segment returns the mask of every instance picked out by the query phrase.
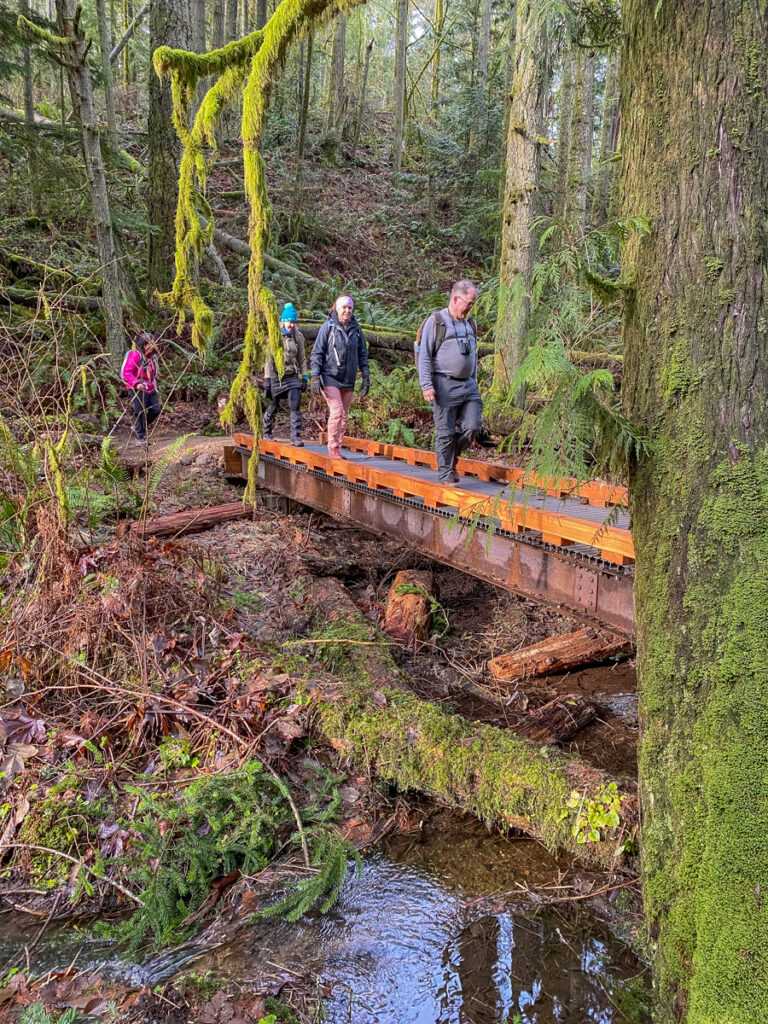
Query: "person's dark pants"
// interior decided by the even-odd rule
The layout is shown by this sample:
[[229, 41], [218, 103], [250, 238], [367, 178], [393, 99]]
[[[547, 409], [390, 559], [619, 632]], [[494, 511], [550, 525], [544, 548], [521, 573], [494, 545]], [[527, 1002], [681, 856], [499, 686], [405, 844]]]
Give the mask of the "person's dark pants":
[[482, 401], [475, 380], [459, 381], [435, 374], [433, 380], [435, 391], [433, 410], [435, 429], [435, 448], [439, 482], [450, 482], [458, 459], [463, 451], [475, 440], [482, 430]]
[[295, 444], [301, 440], [302, 416], [300, 407], [302, 391], [298, 386], [271, 396], [270, 402], [264, 414], [264, 431], [267, 438], [271, 437], [275, 418], [283, 398], [288, 397], [290, 412], [290, 431], [291, 441]]
[[150, 392], [142, 391], [134, 391], [130, 400], [135, 417], [134, 428], [136, 434], [140, 440], [146, 439], [147, 430], [160, 414], [161, 410], [161, 405], [158, 392], [155, 390]]

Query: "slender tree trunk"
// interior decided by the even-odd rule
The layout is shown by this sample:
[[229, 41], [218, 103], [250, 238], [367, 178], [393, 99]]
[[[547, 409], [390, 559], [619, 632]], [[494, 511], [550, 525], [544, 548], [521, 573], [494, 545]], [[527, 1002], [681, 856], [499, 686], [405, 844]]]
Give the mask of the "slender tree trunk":
[[303, 106], [304, 84], [305, 47], [305, 42], [302, 40], [299, 46], [299, 53], [297, 77], [297, 108], [300, 112]]
[[488, 74], [492, 8], [491, 0], [482, 0], [480, 28], [478, 46], [476, 87], [474, 91], [475, 99], [474, 121], [472, 137], [470, 143], [470, 150], [482, 150], [485, 138], [484, 127], [486, 123], [488, 107], [487, 98]]
[[66, 67], [74, 115], [80, 127], [86, 174], [89, 184], [99, 254], [102, 283], [102, 307], [105, 321], [107, 346], [113, 364], [119, 365], [124, 355], [125, 341], [118, 270], [106, 180], [94, 104], [90, 70], [87, 59], [90, 42], [86, 39], [81, 23], [81, 7], [72, 0], [56, 0], [58, 29], [61, 36], [73, 40], [67, 48]]
[[332, 162], [338, 162], [346, 100], [344, 75], [346, 48], [346, 17], [340, 12], [336, 18], [332, 49], [331, 72], [328, 82], [325, 149]]
[[768, 475], [768, 347], [766, 343], [766, 253], [768, 249], [768, 43], [763, 6], [744, 0], [723, 4], [684, 0], [659, 6], [643, 0], [626, 0], [621, 78], [624, 215], [648, 217], [652, 234], [631, 239], [625, 251], [623, 276], [634, 284], [624, 314], [625, 361], [622, 393], [630, 419], [654, 440], [655, 450], [631, 466], [630, 497], [636, 558], [635, 600], [641, 723], [640, 766], [644, 899], [660, 1000], [654, 1019], [659, 1024], [765, 1024], [768, 1008]]
[[431, 87], [430, 91], [431, 105], [431, 115], [433, 119], [437, 118], [439, 110], [440, 86], [440, 65], [441, 49], [439, 41], [443, 33], [446, 13], [445, 0], [435, 0], [434, 13], [434, 51], [431, 68]]
[[[175, 233], [175, 218], [180, 158], [180, 144], [172, 120], [172, 103], [170, 83], [167, 78], [160, 79], [150, 64], [147, 166], [147, 211], [149, 223], [157, 230], [149, 235], [148, 254], [148, 289], [150, 300], [154, 293], [169, 291], [173, 279], [176, 244]], [[189, 0], [151, 0], [150, 15], [150, 53], [162, 45], [189, 50], [191, 42], [191, 21]]]
[[261, 29], [265, 26], [268, 19], [268, 15], [267, 0], [257, 0], [256, 11], [256, 28]]
[[123, 84], [126, 89], [130, 86], [133, 80], [133, 63], [131, 56], [130, 48], [127, 44], [133, 33], [129, 35], [128, 33], [133, 22], [133, 5], [132, 0], [123, 0], [123, 25], [126, 31], [126, 37], [123, 49]]
[[[125, 48], [135, 32], [136, 29], [149, 11], [149, 0], [140, 8], [140, 9], [126, 29], [123, 36], [110, 53], [110, 62], [114, 63], [119, 55]], [[127, 58], [127, 52], [124, 61], [124, 68]]]
[[406, 76], [406, 63], [409, 21], [409, 0], [398, 0], [397, 7], [396, 41], [394, 85], [394, 121], [392, 163], [393, 171], [393, 177], [397, 182], [401, 168], [405, 112]]
[[599, 164], [596, 180], [591, 218], [593, 227], [604, 225], [607, 220], [612, 181], [616, 164], [613, 160], [615, 149], [619, 107], [617, 86], [618, 52], [612, 51], [607, 55], [605, 77], [605, 88], [603, 104]]
[[[510, 385], [526, 354], [529, 306], [528, 293], [535, 252], [533, 227], [540, 176], [541, 148], [549, 74], [545, 28], [537, 19], [532, 0], [519, 0], [517, 7], [516, 36], [516, 59], [506, 145], [506, 182], [502, 222], [498, 320], [496, 325], [493, 394], [497, 401], [507, 397]], [[516, 397], [521, 403], [523, 394]]]
[[[27, 127], [26, 132], [27, 162], [30, 181], [30, 209], [32, 214], [36, 214], [39, 208], [38, 187], [38, 177], [36, 153], [37, 142], [34, 137], [33, 127], [35, 119], [31, 51], [29, 46], [23, 45], [22, 51], [24, 119]], [[30, 14], [29, 0], [19, 0], [19, 12], [28, 19]]]
[[104, 81], [104, 88], [108, 129], [113, 136], [116, 129], [116, 118], [110, 56], [112, 45], [108, 28], [107, 19], [106, 0], [96, 0], [96, 8], [102, 70]]
[[580, 47], [576, 49], [574, 85], [567, 186], [565, 206], [565, 222], [568, 233], [575, 239], [583, 238], [586, 227], [587, 196], [590, 177], [593, 140], [594, 53]]
[[292, 233], [295, 240], [299, 238], [301, 222], [303, 171], [306, 141], [306, 135], [311, 88], [312, 59], [314, 40], [314, 28], [310, 26], [307, 36], [302, 101], [300, 113], [298, 142], [296, 156], [296, 170], [292, 208]]
[[354, 163], [362, 124], [364, 119], [366, 94], [370, 61], [374, 41], [372, 38], [366, 47], [359, 104], [356, 120], [354, 138], [352, 148], [352, 163]]
[[571, 124], [573, 116], [574, 78], [575, 57], [572, 48], [563, 53], [560, 90], [558, 97], [558, 120], [557, 169], [553, 207], [553, 216], [555, 221], [562, 229], [565, 225], [565, 213], [568, 182], [568, 173], [571, 133]]

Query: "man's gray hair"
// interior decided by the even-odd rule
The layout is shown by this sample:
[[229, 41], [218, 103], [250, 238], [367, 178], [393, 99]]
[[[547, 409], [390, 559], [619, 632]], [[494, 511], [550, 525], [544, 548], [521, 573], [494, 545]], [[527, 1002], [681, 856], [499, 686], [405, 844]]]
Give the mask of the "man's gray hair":
[[478, 288], [468, 279], [461, 279], [452, 286], [450, 294], [451, 299], [456, 296], [459, 295], [466, 298], [470, 292], [474, 292], [476, 296], [478, 293]]

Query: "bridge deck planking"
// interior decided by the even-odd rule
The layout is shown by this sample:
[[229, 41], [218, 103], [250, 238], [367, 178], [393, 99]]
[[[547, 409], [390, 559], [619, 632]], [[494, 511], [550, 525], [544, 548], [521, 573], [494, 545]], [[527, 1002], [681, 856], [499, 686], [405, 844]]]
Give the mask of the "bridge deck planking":
[[[379, 446], [377, 442], [348, 438], [344, 443], [350, 453], [342, 460], [329, 457], [325, 445], [310, 445], [300, 448], [280, 442], [261, 440], [259, 445], [262, 452], [289, 464], [320, 471], [332, 478], [391, 494], [395, 497], [423, 501], [426, 507], [455, 510], [464, 518], [486, 516], [498, 521], [502, 528], [515, 532], [536, 531], [545, 542], [568, 549], [598, 551], [603, 559], [618, 566], [634, 562], [634, 552], [627, 514], [622, 508], [607, 508], [605, 504], [587, 504], [585, 497], [573, 497], [576, 491], [568, 480], [569, 491], [563, 497], [519, 486], [513, 489], [506, 480], [484, 480], [475, 475], [476, 468], [491, 465], [474, 460], [460, 460], [458, 470], [466, 469], [459, 483], [449, 486], [439, 484], [432, 469], [426, 464], [434, 454], [388, 445], [380, 445], [390, 456], [393, 449], [415, 455], [412, 462], [357, 450], [345, 442], [360, 442], [361, 446]], [[253, 450], [253, 435], [235, 434], [235, 442], [243, 448]], [[524, 475], [512, 467], [493, 466], [494, 470], [511, 470], [522, 484]], [[612, 495], [617, 490], [609, 485], [596, 485], [608, 489]], [[598, 501], [608, 492], [598, 492]]]

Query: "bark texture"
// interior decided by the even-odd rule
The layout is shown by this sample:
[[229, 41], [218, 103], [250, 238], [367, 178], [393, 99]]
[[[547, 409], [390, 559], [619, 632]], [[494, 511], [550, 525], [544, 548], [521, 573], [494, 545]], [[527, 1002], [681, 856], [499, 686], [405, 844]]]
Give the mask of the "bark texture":
[[612, 185], [617, 164], [613, 159], [617, 143], [618, 119], [618, 92], [617, 87], [618, 53], [612, 51], [607, 58], [606, 63], [599, 159], [599, 164], [596, 177], [591, 217], [593, 228], [606, 224]]
[[394, 119], [392, 165], [395, 179], [399, 177], [401, 167], [405, 112], [406, 78], [406, 64], [409, 17], [409, 0], [398, 0], [397, 7], [395, 69], [394, 78]]
[[594, 54], [582, 48], [578, 48], [575, 53], [575, 67], [567, 184], [565, 199], [565, 227], [573, 241], [583, 238], [586, 226], [587, 196], [591, 170], [594, 124]]
[[501, 252], [499, 275], [499, 309], [496, 327], [493, 393], [500, 400], [507, 396], [510, 384], [526, 354], [529, 309], [528, 290], [535, 256], [533, 225], [540, 179], [541, 144], [548, 79], [545, 31], [530, 0], [521, 0], [517, 7], [516, 58], [506, 142], [506, 179], [502, 223]]
[[[174, 277], [176, 241], [175, 232], [175, 212], [181, 154], [181, 145], [173, 124], [173, 105], [169, 78], [159, 78], [150, 61], [149, 73], [148, 155], [147, 160], [147, 207], [149, 223], [156, 227], [156, 232], [149, 235], [148, 256], [148, 289], [150, 297], [156, 292], [166, 292], [170, 290]], [[150, 46], [151, 52], [164, 45], [187, 50], [191, 45], [191, 8], [188, 0], [150, 0]]]
[[641, 771], [645, 902], [655, 954], [660, 1002], [657, 1020], [704, 1024], [755, 1024], [768, 1020], [768, 494], [768, 326], [765, 308], [765, 265], [768, 248], [768, 48], [764, 3], [681, 0], [655, 8], [645, 0], [626, 0], [621, 79], [624, 214], [648, 216], [653, 234], [628, 244], [623, 276], [636, 284], [625, 309], [625, 402], [630, 420], [655, 438], [657, 453], [632, 468], [630, 498], [637, 561], [635, 595], [642, 724]]

